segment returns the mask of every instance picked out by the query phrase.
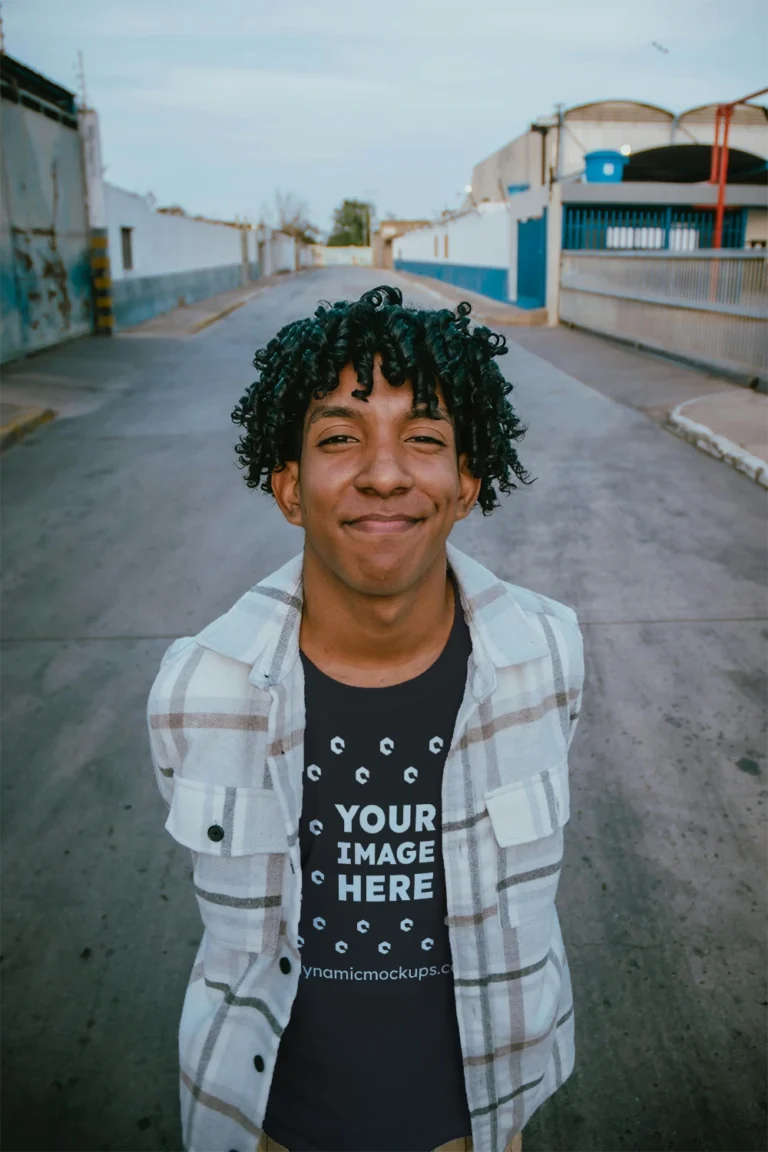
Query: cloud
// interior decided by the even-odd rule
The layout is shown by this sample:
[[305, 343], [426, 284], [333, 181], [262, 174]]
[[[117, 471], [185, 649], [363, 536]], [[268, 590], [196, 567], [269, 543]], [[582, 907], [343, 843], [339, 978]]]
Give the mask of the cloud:
[[[140, 0], [84, 0], [4, 0], [7, 51], [67, 86], [74, 86], [78, 48], [84, 50], [89, 98], [101, 112], [105, 155], [111, 180], [217, 216], [249, 213], [279, 185], [304, 197], [321, 226], [340, 199], [376, 188], [379, 207], [417, 217], [454, 204], [475, 163], [522, 132], [533, 118], [564, 105], [611, 97], [643, 100], [677, 109], [734, 97], [762, 83], [768, 12], [761, 0], [693, 0], [674, 4], [661, 0], [537, 0], [536, 4], [517, 0], [405, 0], [387, 5], [349, 0]], [[651, 48], [654, 38], [670, 49], [666, 56]]]

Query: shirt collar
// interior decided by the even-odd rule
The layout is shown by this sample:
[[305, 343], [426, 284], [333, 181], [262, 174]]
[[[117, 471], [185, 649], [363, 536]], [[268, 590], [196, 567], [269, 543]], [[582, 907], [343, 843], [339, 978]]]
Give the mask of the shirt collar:
[[[200, 646], [251, 666], [249, 682], [258, 687], [271, 687], [284, 679], [298, 655], [303, 590], [302, 585], [303, 557], [302, 552], [245, 593], [230, 610], [202, 630], [195, 639]], [[531, 622], [515, 595], [515, 589], [451, 544], [446, 544], [448, 561], [455, 575], [472, 640], [474, 671], [472, 691], [479, 699], [493, 691], [496, 684], [495, 669], [518, 664], [547, 655], [548, 647], [542, 632]]]

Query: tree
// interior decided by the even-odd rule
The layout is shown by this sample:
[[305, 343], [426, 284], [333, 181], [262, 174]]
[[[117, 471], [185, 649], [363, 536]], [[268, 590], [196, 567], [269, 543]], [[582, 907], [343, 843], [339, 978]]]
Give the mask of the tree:
[[293, 193], [286, 193], [276, 188], [274, 195], [274, 210], [266, 213], [276, 221], [275, 227], [285, 233], [306, 244], [312, 244], [317, 243], [319, 230], [308, 218], [308, 207], [306, 203]]
[[342, 203], [334, 212], [332, 232], [328, 240], [328, 246], [367, 246], [370, 242], [372, 224], [375, 214], [375, 209], [373, 205], [359, 200], [345, 199]]

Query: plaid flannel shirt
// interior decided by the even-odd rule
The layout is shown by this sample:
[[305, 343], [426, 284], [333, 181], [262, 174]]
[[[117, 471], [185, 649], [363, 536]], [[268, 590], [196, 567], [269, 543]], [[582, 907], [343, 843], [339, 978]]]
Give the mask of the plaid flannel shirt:
[[[147, 703], [150, 746], [157, 782], [169, 808], [166, 830], [192, 852], [194, 883], [204, 929], [185, 997], [179, 1031], [182, 1129], [187, 1152], [256, 1152], [279, 1043], [296, 994], [301, 964], [298, 937], [302, 877], [298, 834], [302, 803], [305, 715], [303, 669], [299, 654], [303, 555], [298, 556], [248, 591], [230, 610], [195, 636], [174, 641], [163, 658]], [[573, 1071], [575, 1054], [572, 988], [555, 902], [563, 854], [563, 827], [569, 818], [568, 750], [578, 721], [584, 672], [582, 639], [574, 611], [547, 597], [504, 582], [449, 543], [448, 560], [456, 578], [472, 641], [466, 687], [445, 765], [442, 786], [442, 842], [458, 1024], [475, 1152], [500, 1152]]]

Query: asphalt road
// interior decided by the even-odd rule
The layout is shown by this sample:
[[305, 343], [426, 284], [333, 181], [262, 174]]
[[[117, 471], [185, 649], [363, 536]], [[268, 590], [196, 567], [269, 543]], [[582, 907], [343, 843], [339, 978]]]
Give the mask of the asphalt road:
[[[56, 375], [90, 389], [95, 401], [80, 414], [44, 427], [2, 457], [2, 544], [3, 1148], [7, 1150], [178, 1150], [176, 1035], [182, 997], [200, 931], [187, 854], [163, 831], [165, 811], [153, 781], [145, 730], [145, 697], [170, 639], [194, 633], [301, 547], [301, 533], [285, 525], [267, 497], [247, 490], [235, 463], [231, 408], [252, 378], [252, 352], [288, 320], [308, 313], [319, 298], [355, 295], [388, 275], [351, 269], [295, 276], [193, 338], [128, 336], [79, 341], [19, 369]], [[575, 1074], [525, 1127], [525, 1150], [758, 1150], [766, 1147], [766, 602], [765, 493], [750, 481], [663, 430], [647, 416], [589, 386], [589, 366], [580, 362], [578, 380], [519, 344], [501, 363], [517, 387], [512, 397], [529, 429], [520, 454], [538, 482], [511, 494], [489, 519], [475, 512], [452, 539], [502, 576], [575, 606], [585, 634], [587, 673], [584, 711], [571, 758], [572, 811], [558, 903], [574, 984], [577, 1052]]]

